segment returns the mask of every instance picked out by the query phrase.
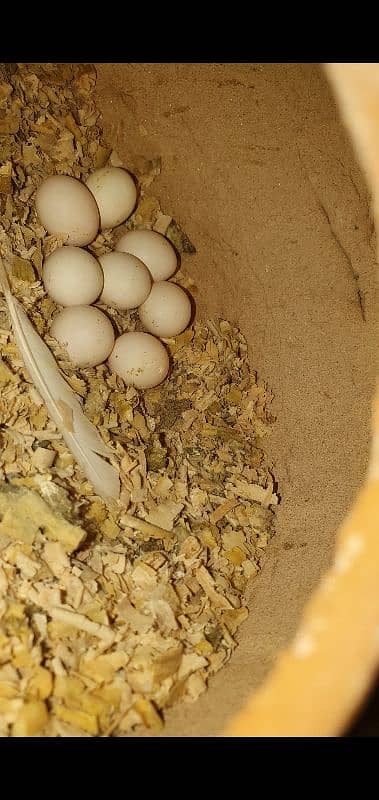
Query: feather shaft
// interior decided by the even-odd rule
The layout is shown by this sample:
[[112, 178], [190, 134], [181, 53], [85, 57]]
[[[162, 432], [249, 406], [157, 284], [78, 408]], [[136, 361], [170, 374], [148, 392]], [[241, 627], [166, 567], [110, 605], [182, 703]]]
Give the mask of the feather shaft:
[[110, 456], [111, 451], [103, 441], [99, 433], [85, 415], [75, 394], [62, 375], [52, 354], [33, 326], [21, 305], [12, 294], [4, 265], [0, 258], [0, 282], [8, 307], [16, 342], [25, 366], [30, 376], [46, 405], [50, 416], [62, 434], [66, 444], [98, 495], [104, 498], [119, 498], [120, 484], [118, 471], [110, 464], [102, 456]]

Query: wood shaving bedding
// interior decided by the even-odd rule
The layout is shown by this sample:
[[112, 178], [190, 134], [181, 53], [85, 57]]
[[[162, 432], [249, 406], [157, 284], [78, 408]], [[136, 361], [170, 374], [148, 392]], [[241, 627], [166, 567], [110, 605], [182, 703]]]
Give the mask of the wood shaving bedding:
[[[142, 725], [154, 732], [162, 727], [165, 709], [178, 701], [193, 702], [206, 688], [208, 679], [226, 663], [236, 645], [235, 633], [249, 612], [242, 601], [248, 580], [260, 569], [266, 546], [272, 534], [277, 496], [271, 467], [261, 446], [274, 421], [269, 411], [272, 394], [248, 367], [246, 341], [238, 329], [223, 319], [199, 323], [166, 343], [172, 362], [171, 374], [163, 385], [140, 393], [102, 366], [85, 370], [76, 370], [48, 331], [56, 306], [46, 295], [40, 280], [43, 258], [62, 243], [58, 237], [48, 236], [36, 218], [33, 199], [36, 187], [48, 174], [65, 174], [84, 179], [92, 169], [119, 158], [102, 140], [98, 113], [92, 99], [96, 71], [89, 65], [20, 65], [11, 73], [0, 73], [0, 252], [6, 261], [13, 291], [55, 356], [67, 380], [83, 401], [83, 408], [110, 447], [122, 481], [121, 501], [107, 504], [97, 497], [71, 456], [24, 369], [11, 332], [4, 304], [0, 305], [0, 675], [0, 736], [123, 736]], [[90, 249], [96, 255], [109, 251], [125, 228], [150, 227], [165, 233], [183, 253], [195, 250], [176, 222], [162, 213], [158, 201], [144, 193], [160, 169], [160, 161], [137, 160], [135, 169], [141, 188], [141, 201], [127, 224], [97, 237]], [[119, 333], [139, 328], [136, 313], [107, 309]], [[180, 270], [175, 280], [195, 292], [191, 279]]]

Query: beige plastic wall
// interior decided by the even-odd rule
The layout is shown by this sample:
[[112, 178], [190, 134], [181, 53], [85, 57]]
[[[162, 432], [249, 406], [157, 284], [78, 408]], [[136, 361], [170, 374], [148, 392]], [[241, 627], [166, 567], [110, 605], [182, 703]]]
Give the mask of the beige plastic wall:
[[197, 255], [185, 258], [184, 265], [199, 286], [198, 313], [223, 316], [239, 323], [250, 344], [251, 364], [275, 391], [274, 411], [278, 419], [269, 447], [282, 500], [277, 519], [277, 531], [261, 574], [251, 584], [248, 600], [251, 613], [239, 633], [240, 644], [228, 666], [215, 677], [208, 692], [193, 705], [179, 706], [168, 713], [165, 735], [213, 735], [221, 732], [226, 722], [242, 705], [249, 693], [262, 682], [278, 653], [292, 638], [303, 607], [318, 579], [331, 562], [335, 533], [363, 480], [368, 458], [370, 404], [376, 367], [375, 239], [368, 203], [367, 190], [321, 66], [309, 64], [98, 64], [97, 98], [108, 138], [127, 164], [138, 155], [163, 158], [163, 171], [150, 190], [160, 198], [163, 210], [176, 218], [196, 245]]

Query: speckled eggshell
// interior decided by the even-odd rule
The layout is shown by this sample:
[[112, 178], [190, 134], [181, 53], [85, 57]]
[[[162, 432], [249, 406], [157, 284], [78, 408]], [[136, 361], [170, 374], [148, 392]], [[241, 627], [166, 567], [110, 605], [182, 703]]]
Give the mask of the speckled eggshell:
[[169, 241], [162, 235], [154, 231], [148, 230], [134, 230], [126, 233], [119, 239], [116, 246], [116, 250], [130, 253], [141, 259], [148, 268], [154, 281], [166, 280], [172, 276], [177, 268], [177, 256], [175, 250]]
[[38, 216], [42, 224], [50, 234], [61, 235], [65, 237], [65, 244], [81, 246], [91, 243], [96, 237], [99, 227], [99, 212], [95, 199], [87, 187], [78, 180], [69, 176], [56, 175], [49, 177], [38, 187], [35, 198], [35, 203]]
[[140, 319], [145, 329], [151, 333], [159, 337], [167, 338], [175, 336], [181, 333], [189, 324], [191, 317], [191, 304], [188, 296], [182, 288], [174, 283], [166, 281], [161, 281], [153, 284], [151, 291], [145, 302], [140, 307], [138, 311]]
[[137, 191], [136, 186], [132, 177], [125, 169], [119, 167], [105, 166], [93, 172], [86, 181], [86, 185], [93, 195], [99, 208], [101, 230], [110, 229], [124, 222], [131, 214], [136, 204], [137, 196]]
[[114, 333], [112, 325], [107, 316], [98, 309], [92, 306], [70, 306], [62, 310], [54, 319], [50, 331], [52, 336], [58, 340], [66, 350], [71, 361], [77, 366], [82, 368], [95, 366], [104, 362], [111, 353], [114, 343]]
[[142, 389], [152, 388], [160, 384], [168, 374], [169, 368], [169, 360], [167, 352], [164, 346], [159, 340], [147, 333], [139, 332], [129, 332], [120, 336], [116, 341], [108, 362], [110, 369], [122, 378], [126, 384]]

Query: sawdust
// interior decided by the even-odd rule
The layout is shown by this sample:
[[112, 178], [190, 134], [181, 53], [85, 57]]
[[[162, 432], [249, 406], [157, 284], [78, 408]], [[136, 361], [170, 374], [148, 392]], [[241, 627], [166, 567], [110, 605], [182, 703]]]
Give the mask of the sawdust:
[[[267, 544], [272, 534], [277, 497], [271, 467], [264, 454], [263, 441], [273, 422], [269, 410], [272, 394], [249, 368], [246, 342], [240, 331], [225, 320], [197, 324], [167, 343], [172, 366], [169, 378], [162, 386], [140, 393], [109, 372], [106, 365], [86, 370], [75, 369], [48, 331], [55, 304], [46, 296], [40, 280], [43, 258], [61, 244], [58, 237], [48, 236], [34, 215], [33, 194], [41, 179], [56, 172], [83, 178], [96, 166], [118, 162], [118, 156], [102, 141], [98, 113], [91, 98], [96, 74], [90, 65], [20, 65], [0, 87], [0, 154], [5, 166], [0, 173], [0, 250], [5, 259], [13, 291], [52, 351], [71, 387], [82, 398], [84, 411], [110, 445], [122, 482], [120, 503], [105, 504], [93, 491], [72, 458], [22, 365], [4, 308], [0, 308], [0, 387], [0, 477], [3, 482], [0, 505], [0, 736], [123, 736], [140, 724], [154, 730], [163, 726], [164, 710], [177, 701], [192, 702], [206, 689], [208, 679], [226, 663], [236, 645], [235, 633], [248, 612], [242, 601], [247, 582], [259, 571]], [[151, 227], [174, 235], [176, 247], [184, 253], [193, 252], [186, 236], [145, 192], [160, 169], [159, 160], [145, 161], [135, 169], [141, 190], [140, 203], [128, 224], [98, 237], [90, 249], [97, 255], [111, 249], [120, 234], [128, 227]], [[137, 314], [108, 309], [119, 332], [138, 328]], [[175, 279], [195, 295], [196, 287], [182, 270]]]

